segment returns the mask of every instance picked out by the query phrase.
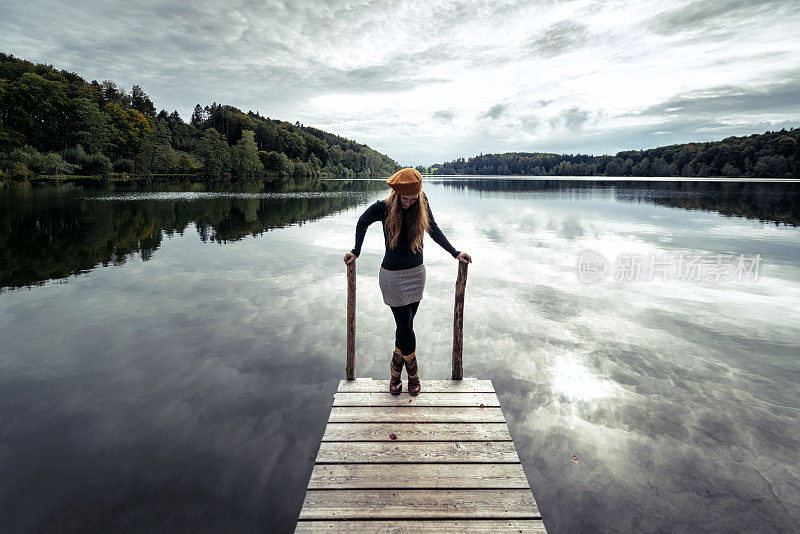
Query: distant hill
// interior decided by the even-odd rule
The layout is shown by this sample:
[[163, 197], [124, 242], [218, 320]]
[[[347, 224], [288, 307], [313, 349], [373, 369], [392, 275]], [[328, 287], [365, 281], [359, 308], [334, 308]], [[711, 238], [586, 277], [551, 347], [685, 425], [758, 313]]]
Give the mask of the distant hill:
[[429, 167], [416, 167], [420, 171], [432, 174], [570, 176], [655, 176], [706, 177], [710, 176], [791, 178], [800, 176], [800, 129], [792, 129], [740, 137], [730, 137], [721, 141], [673, 145], [646, 150], [620, 152], [614, 156], [606, 155], [602, 156], [515, 152], [499, 154], [484, 154], [466, 159], [462, 158]]
[[197, 173], [212, 177], [242, 178], [260, 176], [305, 177], [310, 176], [360, 177], [391, 174], [400, 168], [395, 161], [363, 144], [314, 128], [266, 117], [223, 104], [197, 105], [188, 124], [176, 112], [156, 111], [156, 106], [138, 84], [127, 93], [110, 80], [88, 82], [76, 74], [44, 64], [36, 64], [0, 52], [0, 175], [24, 179], [40, 174], [74, 174], [101, 175], [115, 172], [145, 175], [160, 173]]

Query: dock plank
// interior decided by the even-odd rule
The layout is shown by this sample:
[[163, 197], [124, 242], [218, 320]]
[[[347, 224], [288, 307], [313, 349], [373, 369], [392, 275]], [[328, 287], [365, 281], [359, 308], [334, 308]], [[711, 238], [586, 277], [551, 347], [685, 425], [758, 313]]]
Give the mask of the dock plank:
[[394, 434], [396, 441], [512, 441], [506, 424], [497, 422], [493, 423], [409, 423], [395, 422], [373, 423], [366, 422], [360, 423], [340, 423], [332, 422], [327, 425], [322, 441], [387, 441], [393, 439], [389, 436]]
[[504, 464], [458, 463], [452, 464], [428, 464], [422, 469], [418, 465], [405, 463], [391, 464], [379, 464], [315, 464], [307, 489], [336, 489], [395, 488], [399, 489], [432, 488], [511, 488], [526, 489], [530, 487], [520, 463]]
[[332, 407], [329, 422], [436, 422], [445, 423], [472, 422], [476, 423], [485, 422], [505, 422], [501, 407], [452, 407], [420, 406], [408, 405], [406, 406], [369, 407]]
[[451, 392], [429, 393], [424, 395], [412, 396], [408, 394], [393, 395], [387, 391], [370, 393], [354, 392], [338, 392], [334, 394], [333, 406], [404, 406], [408, 404], [419, 406], [466, 407], [500, 407], [499, 401], [495, 393]]
[[[495, 391], [491, 380], [481, 380], [473, 378], [465, 378], [461, 381], [455, 380], [423, 380], [422, 384], [425, 389], [423, 391], [429, 393], [438, 392], [469, 392], [478, 393], [483, 392], [490, 393], [494, 393]], [[388, 392], [389, 384], [389, 379], [378, 380], [367, 378], [359, 378], [351, 381], [341, 380], [337, 392]], [[404, 389], [408, 381], [404, 380]]]
[[465, 532], [491, 534], [532, 533], [547, 533], [542, 520], [533, 519], [529, 520], [514, 519], [506, 520], [451, 520], [432, 519], [428, 520], [374, 520], [300, 521], [295, 532], [300, 534], [323, 532], [329, 533], [333, 532], [345, 534], [359, 534], [365, 532], [395, 534], [407, 532], [422, 533], [461, 534]]
[[456, 518], [523, 518], [527, 519], [542, 518], [530, 489], [447, 489], [430, 490], [400, 489], [341, 489], [333, 491], [325, 490], [308, 490], [300, 515], [300, 519], [372, 519], [383, 518], [421, 519], [441, 517]]
[[512, 441], [485, 441], [483, 442], [321, 442], [316, 463], [439, 463], [443, 462], [458, 463], [513, 463], [520, 462]]

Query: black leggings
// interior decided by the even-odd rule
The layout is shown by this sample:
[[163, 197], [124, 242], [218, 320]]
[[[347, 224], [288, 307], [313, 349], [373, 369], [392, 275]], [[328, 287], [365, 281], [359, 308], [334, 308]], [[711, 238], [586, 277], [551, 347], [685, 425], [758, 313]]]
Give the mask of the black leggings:
[[397, 325], [395, 345], [403, 354], [407, 356], [413, 353], [416, 347], [416, 341], [415, 334], [413, 330], [413, 320], [420, 302], [419, 301], [402, 306], [391, 307]]

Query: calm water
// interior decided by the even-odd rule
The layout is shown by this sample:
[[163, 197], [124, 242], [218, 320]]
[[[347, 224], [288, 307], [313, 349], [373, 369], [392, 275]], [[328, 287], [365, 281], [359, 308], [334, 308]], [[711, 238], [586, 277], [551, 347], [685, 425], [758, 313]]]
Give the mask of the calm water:
[[[383, 181], [325, 182], [310, 192], [264, 192], [256, 188], [211, 192], [197, 186], [173, 187], [174, 191], [0, 190], [0, 514], [4, 532], [63, 531], [290, 532], [294, 527], [338, 381], [344, 377], [346, 280], [342, 255], [353, 246], [354, 223], [366, 206], [388, 192]], [[464, 350], [465, 376], [493, 379], [525, 470], [550, 532], [643, 531], [799, 531], [800, 527], [800, 200], [799, 184], [664, 182], [568, 182], [482, 179], [426, 180], [424, 186], [437, 221], [455, 247], [473, 254], [466, 294]], [[626, 254], [702, 256], [703, 260], [761, 255], [756, 278], [619, 280], [611, 276], [592, 283], [579, 280], [576, 260], [585, 249], [612, 260]], [[426, 236], [427, 287], [416, 321], [421, 376], [428, 379], [449, 377], [456, 261]], [[381, 227], [371, 226], [358, 262], [357, 376], [387, 379], [393, 341], [393, 317], [380, 298], [377, 273], [383, 252]]]

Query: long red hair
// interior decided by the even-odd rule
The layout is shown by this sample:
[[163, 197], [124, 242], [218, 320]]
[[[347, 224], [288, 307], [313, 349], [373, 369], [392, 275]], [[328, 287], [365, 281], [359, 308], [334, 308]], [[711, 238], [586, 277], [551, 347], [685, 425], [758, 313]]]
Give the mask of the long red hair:
[[[409, 208], [411, 225], [409, 230], [411, 241], [411, 250], [417, 253], [421, 248], [425, 231], [429, 231], [428, 204], [424, 192], [420, 191], [417, 201]], [[400, 196], [393, 189], [385, 200], [387, 206], [388, 212], [386, 220], [386, 225], [390, 248], [396, 247], [400, 232], [402, 222], [403, 210]]]

